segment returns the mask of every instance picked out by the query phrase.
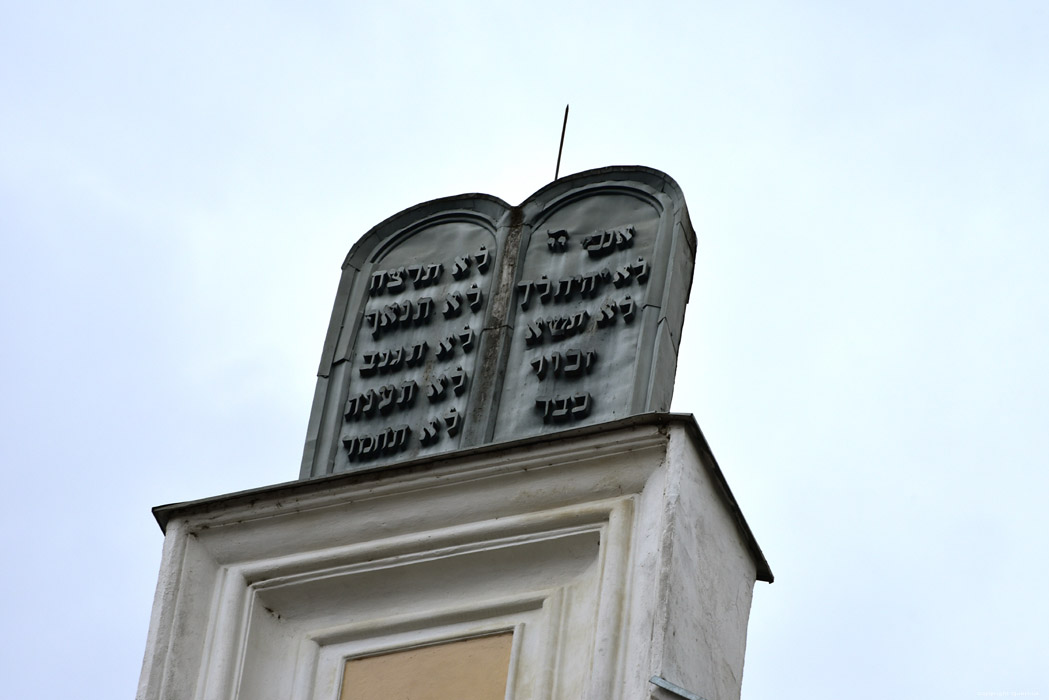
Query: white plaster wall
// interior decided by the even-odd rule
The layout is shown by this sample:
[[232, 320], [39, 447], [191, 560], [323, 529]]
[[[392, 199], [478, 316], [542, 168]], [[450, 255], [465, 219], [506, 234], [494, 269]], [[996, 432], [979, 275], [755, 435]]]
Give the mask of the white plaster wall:
[[673, 433], [668, 456], [669, 473], [666, 503], [668, 526], [664, 540], [664, 587], [659, 596], [664, 599], [662, 627], [662, 656], [659, 675], [708, 699], [735, 700], [740, 696], [747, 626], [757, 568], [708, 469], [692, 442], [682, 433]]
[[310, 484], [276, 487], [245, 497], [227, 497], [174, 509], [167, 530], [163, 563], [138, 697], [142, 699], [337, 700], [345, 658], [508, 630], [515, 631], [507, 699], [607, 699], [663, 697], [647, 680], [655, 673], [713, 700], [738, 697], [750, 596], [755, 574], [751, 543], [742, 534], [686, 429], [651, 424], [560, 437], [509, 450], [491, 450], [426, 466], [332, 480], [322, 489]]

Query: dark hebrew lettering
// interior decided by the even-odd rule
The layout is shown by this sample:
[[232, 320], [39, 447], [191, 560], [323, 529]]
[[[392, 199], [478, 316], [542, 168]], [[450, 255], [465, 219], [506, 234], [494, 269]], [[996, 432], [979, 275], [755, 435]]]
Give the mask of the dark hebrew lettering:
[[433, 305], [432, 299], [428, 297], [424, 297], [417, 300], [415, 311], [412, 317], [412, 322], [416, 325], [423, 325], [428, 321], [432, 313]]
[[521, 310], [527, 310], [529, 306], [531, 294], [533, 287], [533, 283], [530, 281], [522, 281], [517, 286], [520, 298]]
[[[593, 298], [605, 283], [616, 281], [618, 287], [629, 281], [632, 274], [632, 266], [628, 265], [617, 271], [617, 277], [606, 268], [596, 272], [577, 275], [567, 279], [551, 280], [544, 275], [537, 281], [523, 281], [516, 285], [522, 310], [528, 310], [533, 295], [538, 296], [542, 303], [571, 301], [576, 293], [583, 298]], [[647, 280], [647, 263], [645, 263], [646, 276]], [[643, 269], [638, 265], [638, 270]]]
[[533, 288], [542, 303], [545, 304], [551, 300], [553, 291], [553, 284], [545, 274], [540, 279], [532, 283]]
[[414, 405], [415, 398], [418, 386], [415, 380], [409, 380], [400, 385], [396, 401], [399, 408], [403, 410], [410, 408]]
[[372, 417], [377, 411], [384, 416], [395, 410], [407, 410], [413, 406], [418, 386], [414, 380], [403, 382], [398, 388], [391, 384], [383, 386], [377, 389], [370, 389], [360, 394], [348, 398], [345, 407], [344, 414], [346, 421], [352, 421], [362, 417]]
[[343, 436], [342, 442], [347, 451], [347, 454], [349, 461], [353, 461], [357, 456], [359, 449], [360, 441], [360, 437], [353, 437]]
[[566, 252], [568, 245], [569, 235], [567, 231], [562, 229], [557, 231], [547, 231], [548, 238], [547, 243], [548, 247], [551, 252], [562, 253]]
[[377, 402], [377, 398], [374, 390], [368, 390], [367, 392], [351, 397], [347, 401], [344, 413], [346, 420], [355, 420], [362, 416], [369, 416], [374, 413]]
[[369, 282], [369, 296], [378, 296], [385, 293], [396, 294], [406, 290], [409, 278], [416, 289], [436, 284], [440, 277], [443, 267], [440, 263], [428, 265], [416, 265], [374, 272], [371, 276]]
[[379, 271], [372, 274], [370, 278], [369, 293], [372, 296], [376, 296], [382, 294], [385, 289], [386, 281], [386, 271]]
[[454, 336], [449, 336], [440, 341], [436, 353], [437, 360], [446, 360], [453, 356], [454, 352], [454, 348], [457, 341]]
[[481, 308], [483, 301], [483, 294], [481, 289], [475, 283], [466, 291], [466, 298], [472, 312], [477, 312]]
[[618, 249], [622, 250], [633, 246], [634, 227], [627, 228], [608, 231], [603, 231], [584, 237], [582, 241], [582, 246], [587, 252], [590, 257], [597, 258], [603, 257]]
[[393, 306], [387, 306], [378, 312], [375, 318], [375, 325], [372, 331], [373, 338], [377, 339], [394, 328], [396, 323], [396, 314]]
[[385, 448], [388, 451], [401, 451], [407, 448], [408, 443], [408, 439], [411, 433], [411, 427], [405, 424], [394, 428], [388, 428], [386, 432], [387, 437]]
[[404, 358], [404, 348], [397, 348], [397, 349], [379, 353], [379, 360], [377, 366], [379, 373], [383, 374], [399, 370], [403, 364]]
[[403, 291], [406, 287], [407, 271], [403, 268], [402, 268], [387, 271], [386, 284], [386, 292], [393, 294]]
[[420, 436], [420, 443], [425, 446], [431, 445], [439, 440], [441, 428], [441, 423], [439, 418], [434, 418], [427, 421], [424, 425], [422, 433]]
[[348, 458], [352, 461], [357, 460], [368, 460], [384, 454], [391, 454], [406, 449], [411, 431], [408, 424], [396, 427], [391, 427], [379, 433], [370, 435], [348, 437], [343, 437], [342, 441], [347, 451]]
[[464, 330], [457, 335], [458, 342], [464, 353], [470, 353], [474, 346], [474, 332], [468, 325]]
[[344, 411], [344, 416], [346, 420], [355, 420], [361, 413], [361, 405], [362, 397], [359, 395], [348, 398]]
[[393, 410], [397, 392], [396, 388], [392, 385], [384, 385], [378, 389], [376, 393], [378, 397], [378, 409], [381, 415], [387, 415]]
[[428, 298], [422, 298], [415, 302], [409, 301], [386, 305], [380, 310], [372, 310], [365, 312], [363, 317], [366, 325], [370, 329], [373, 338], [378, 339], [387, 333], [414, 324], [418, 325], [424, 323], [429, 319], [432, 312], [432, 300]]
[[442, 375], [431, 381], [428, 387], [427, 396], [428, 400], [432, 403], [444, 400], [448, 383], [448, 376]]
[[411, 301], [405, 301], [401, 303], [392, 305], [396, 320], [397, 327], [403, 327], [409, 324], [411, 321], [413, 313], [413, 305]]
[[597, 356], [594, 351], [588, 351], [584, 352], [577, 349], [570, 349], [563, 354], [564, 362], [561, 368], [561, 373], [568, 377], [577, 377], [585, 373], [589, 373]]
[[406, 276], [412, 281], [413, 287], [417, 289], [420, 288], [419, 282], [424, 266], [418, 265], [410, 265], [405, 268]]
[[374, 414], [378, 404], [378, 394], [373, 390], [369, 390], [361, 395], [360, 414], [371, 417]]
[[590, 273], [579, 276], [579, 286], [578, 290], [582, 298], [592, 298], [597, 292], [599, 285], [602, 280], [602, 273]]
[[644, 259], [639, 257], [637, 262], [630, 266], [631, 270], [635, 276], [639, 284], [645, 284], [649, 278], [650, 266]]
[[461, 367], [457, 367], [456, 371], [451, 374], [449, 378], [453, 392], [457, 396], [462, 395], [465, 390], [467, 379], [467, 374]]
[[459, 316], [462, 310], [463, 298], [461, 293], [456, 291], [457, 292], [451, 292], [446, 296], [443, 314], [445, 318], [454, 318]]
[[486, 273], [490, 266], [491, 262], [491, 256], [486, 246], [481, 246], [478, 252], [474, 256], [474, 261], [477, 267], [478, 271], [482, 274]]
[[455, 437], [460, 431], [462, 423], [462, 417], [453, 406], [444, 416], [444, 419], [447, 432], [450, 437]]
[[414, 289], [419, 289], [434, 285], [439, 282], [443, 270], [443, 266], [440, 262], [435, 264], [419, 265], [410, 266], [406, 269], [407, 275], [411, 278]]
[[382, 309], [378, 315], [377, 326], [373, 331], [373, 337], [377, 339], [382, 335], [394, 329], [397, 323], [397, 305], [388, 305]]
[[584, 330], [589, 319], [589, 314], [585, 309], [570, 316], [558, 317], [554, 317], [546, 319], [546, 326], [552, 340], [557, 341], [569, 338]]
[[628, 324], [632, 322], [635, 316], [635, 303], [630, 296], [626, 296], [623, 301], [618, 304], [618, 310], [623, 317], [625, 322]]
[[578, 290], [581, 281], [579, 277], [575, 277], [567, 279], [559, 280], [554, 284], [554, 290], [553, 297], [555, 301], [566, 301], [570, 300], [574, 292]]
[[359, 367], [359, 372], [360, 376], [365, 377], [371, 376], [375, 374], [378, 368], [379, 355], [382, 353], [374, 352], [367, 352], [362, 354], [361, 359], [361, 363]]
[[600, 307], [596, 322], [597, 327], [602, 328], [614, 323], [616, 317], [617, 307], [615, 302], [607, 299], [601, 307]]
[[603, 328], [614, 323], [617, 315], [621, 315], [625, 323], [629, 324], [634, 320], [636, 311], [636, 303], [630, 296], [626, 296], [623, 300], [618, 303], [612, 300], [606, 300], [600, 308], [596, 323], [599, 328]]
[[593, 404], [590, 393], [584, 393], [566, 397], [536, 398], [536, 408], [545, 423], [554, 422], [563, 422], [585, 418], [590, 412]]
[[636, 279], [639, 284], [645, 284], [649, 278], [650, 270], [649, 264], [642, 258], [638, 258], [638, 262], [625, 265], [617, 269], [613, 275], [612, 280], [614, 286], [618, 288], [631, 284], [632, 280]]
[[380, 451], [382, 446], [382, 433], [375, 435], [369, 435], [358, 437], [359, 443], [357, 453], [359, 457], [367, 458]]
[[530, 347], [542, 343], [544, 334], [545, 322], [543, 319], [536, 319], [527, 325], [525, 339], [526, 345]]
[[408, 367], [413, 367], [422, 364], [425, 360], [428, 350], [428, 343], [424, 341], [424, 342], [414, 345], [410, 349], [405, 360]]
[[627, 265], [616, 270], [613, 274], [612, 282], [615, 287], [619, 288], [630, 284], [633, 274], [631, 266]]
[[555, 352], [548, 356], [545, 355], [531, 360], [531, 365], [537, 377], [541, 381], [548, 376], [574, 378], [590, 372], [597, 358], [596, 351], [584, 351], [577, 349], [571, 349], [561, 353]]
[[471, 265], [471, 258], [466, 256], [462, 256], [455, 259], [452, 270], [452, 275], [454, 279], [459, 280], [468, 276]]

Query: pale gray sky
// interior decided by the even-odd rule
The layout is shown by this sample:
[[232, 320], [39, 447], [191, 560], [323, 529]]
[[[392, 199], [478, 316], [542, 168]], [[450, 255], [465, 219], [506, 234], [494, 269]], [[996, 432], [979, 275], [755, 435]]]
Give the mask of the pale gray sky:
[[976, 698], [982, 693], [1049, 693], [1049, 513], [1049, 371], [1049, 3], [929, 2], [535, 3], [141, 3], [6, 3], [0, 11], [0, 323], [0, 458], [10, 483], [0, 521], [1, 675], [9, 698], [131, 698], [137, 683], [162, 542], [149, 507], [296, 478], [321, 345], [343, 256], [359, 235], [398, 210], [431, 198], [480, 190], [516, 204], [552, 178], [563, 106], [572, 103], [562, 173], [615, 164], [642, 164], [669, 172], [685, 191], [700, 245], [673, 408], [696, 415], [778, 579], [754, 592], [743, 699]]

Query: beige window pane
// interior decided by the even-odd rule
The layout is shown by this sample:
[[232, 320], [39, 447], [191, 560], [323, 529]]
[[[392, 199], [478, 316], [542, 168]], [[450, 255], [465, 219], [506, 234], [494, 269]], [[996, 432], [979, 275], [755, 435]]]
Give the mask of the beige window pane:
[[340, 700], [503, 700], [505, 693], [512, 637], [512, 632], [348, 660], [346, 664]]

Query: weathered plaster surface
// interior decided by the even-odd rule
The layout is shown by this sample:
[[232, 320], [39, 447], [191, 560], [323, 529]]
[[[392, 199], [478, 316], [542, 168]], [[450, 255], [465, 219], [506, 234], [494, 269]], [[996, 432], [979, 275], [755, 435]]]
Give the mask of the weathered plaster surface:
[[138, 697], [142, 699], [338, 700], [346, 659], [503, 632], [513, 633], [507, 700], [665, 698], [647, 679], [656, 674], [713, 700], [738, 697], [751, 592], [755, 578], [772, 580], [769, 570], [691, 417], [652, 415], [360, 474], [297, 482], [198, 502], [157, 508], [157, 518], [166, 529], [164, 555]]

